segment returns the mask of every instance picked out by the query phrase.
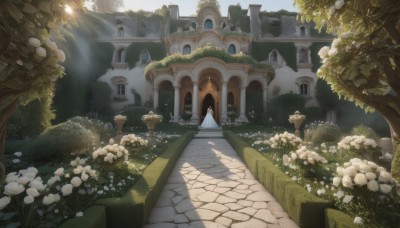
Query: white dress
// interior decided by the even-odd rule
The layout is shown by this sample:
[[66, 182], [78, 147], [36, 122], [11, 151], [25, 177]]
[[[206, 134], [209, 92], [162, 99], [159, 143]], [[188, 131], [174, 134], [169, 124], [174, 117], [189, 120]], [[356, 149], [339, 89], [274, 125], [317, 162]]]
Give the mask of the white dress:
[[215, 120], [214, 119], [212, 115], [213, 111], [208, 109], [207, 114], [204, 119], [200, 127], [201, 128], [217, 128], [219, 127]]

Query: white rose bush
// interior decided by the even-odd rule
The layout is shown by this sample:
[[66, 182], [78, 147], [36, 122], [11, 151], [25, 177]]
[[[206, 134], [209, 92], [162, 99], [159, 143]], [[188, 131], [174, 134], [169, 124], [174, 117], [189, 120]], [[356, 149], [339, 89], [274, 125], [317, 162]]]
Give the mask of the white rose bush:
[[134, 134], [127, 134], [129, 135], [124, 135], [121, 139], [120, 144], [130, 151], [142, 147], [147, 147], [148, 145], [148, 141], [139, 136], [138, 136]]
[[286, 130], [285, 132], [280, 134], [276, 134], [272, 137], [269, 139], [271, 148], [279, 150], [292, 150], [297, 148], [301, 145], [303, 144], [303, 140], [293, 134], [289, 133]]

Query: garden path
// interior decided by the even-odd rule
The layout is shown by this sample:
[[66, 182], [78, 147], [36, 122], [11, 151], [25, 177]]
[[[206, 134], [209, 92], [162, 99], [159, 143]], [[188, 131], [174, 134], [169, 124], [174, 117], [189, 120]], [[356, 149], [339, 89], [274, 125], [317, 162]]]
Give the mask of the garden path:
[[145, 228], [175, 228], [198, 227], [237, 227], [244, 228], [279, 227], [290, 228], [298, 227], [288, 216], [282, 207], [273, 197], [253, 176], [227, 141], [223, 138], [220, 129], [207, 132], [201, 131], [189, 144], [176, 164], [149, 218]]

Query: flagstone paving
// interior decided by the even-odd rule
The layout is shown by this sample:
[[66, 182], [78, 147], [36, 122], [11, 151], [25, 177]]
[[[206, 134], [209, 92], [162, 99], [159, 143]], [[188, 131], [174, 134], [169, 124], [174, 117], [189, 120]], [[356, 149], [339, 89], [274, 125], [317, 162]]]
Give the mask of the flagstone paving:
[[288, 216], [284, 210], [268, 191], [256, 180], [224, 138], [213, 138], [199, 137], [191, 141], [176, 164], [148, 220], [147, 228], [169, 227], [173, 228], [196, 227], [229, 227], [248, 228], [274, 227], [291, 228], [298, 227]]

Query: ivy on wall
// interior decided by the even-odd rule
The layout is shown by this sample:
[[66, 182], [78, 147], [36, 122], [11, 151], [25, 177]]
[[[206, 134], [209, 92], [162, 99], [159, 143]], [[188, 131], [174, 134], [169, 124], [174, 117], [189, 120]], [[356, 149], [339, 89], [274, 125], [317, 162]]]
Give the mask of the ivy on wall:
[[291, 42], [253, 42], [251, 45], [250, 52], [251, 56], [258, 61], [264, 61], [268, 59], [268, 56], [271, 51], [275, 49], [276, 50], [280, 53], [285, 61], [286, 61], [287, 65], [295, 71], [297, 71], [296, 46]]
[[153, 61], [157, 61], [162, 59], [166, 57], [166, 48], [164, 43], [148, 42], [134, 42], [136, 43], [131, 43], [129, 47], [127, 48], [126, 61], [127, 62], [130, 69], [135, 68], [136, 64], [140, 59], [140, 54], [143, 50], [147, 49], [150, 54], [151, 60]]
[[250, 18], [251, 17], [247, 16], [247, 10], [243, 10], [240, 5], [230, 5], [228, 9], [229, 14], [229, 18], [230, 22], [234, 27], [239, 26], [243, 32], [245, 32], [249, 33], [250, 31]]
[[276, 37], [280, 36], [282, 31], [281, 22], [280, 20], [272, 20], [269, 18], [262, 18], [261, 21], [261, 28], [262, 34], [267, 34], [267, 33], [271, 34], [275, 37]]

